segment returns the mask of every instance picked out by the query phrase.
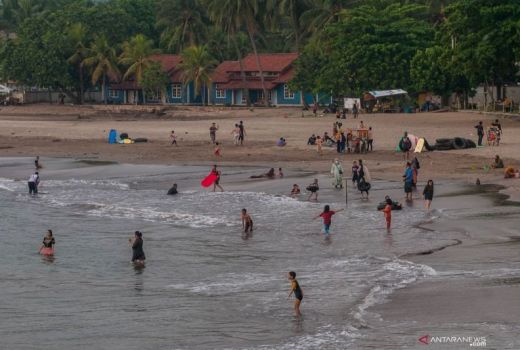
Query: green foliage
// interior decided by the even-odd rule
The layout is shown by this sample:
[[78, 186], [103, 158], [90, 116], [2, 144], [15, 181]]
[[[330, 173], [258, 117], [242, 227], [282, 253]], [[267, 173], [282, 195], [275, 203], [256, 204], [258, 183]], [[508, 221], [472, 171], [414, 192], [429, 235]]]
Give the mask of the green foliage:
[[148, 39], [144, 35], [138, 34], [130, 39], [130, 40], [123, 43], [122, 48], [122, 52], [119, 58], [119, 63], [127, 67], [126, 71], [123, 77], [123, 79], [135, 78], [139, 84], [142, 80], [144, 70], [151, 65], [150, 55], [154, 54], [159, 52], [153, 47], [153, 41]]
[[218, 63], [211, 55], [208, 51], [206, 46], [192, 46], [185, 49], [182, 53], [182, 62], [179, 67], [183, 73], [182, 72], [182, 77], [184, 84], [193, 83], [196, 95], [199, 96], [204, 86], [208, 86], [211, 82], [211, 74]]
[[152, 62], [149, 66], [145, 68], [143, 72], [143, 76], [140, 84], [144, 90], [147, 94], [156, 95], [163, 94], [167, 87], [169, 83], [169, 78], [162, 68], [161, 64], [157, 62]]

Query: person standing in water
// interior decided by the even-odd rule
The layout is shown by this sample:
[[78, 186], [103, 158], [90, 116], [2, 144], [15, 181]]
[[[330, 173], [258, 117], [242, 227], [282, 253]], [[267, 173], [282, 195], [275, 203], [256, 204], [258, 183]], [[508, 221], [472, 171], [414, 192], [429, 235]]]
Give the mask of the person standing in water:
[[288, 296], [289, 299], [294, 293], [295, 299], [294, 308], [296, 316], [299, 317], [301, 316], [300, 307], [303, 297], [303, 292], [297, 280], [296, 279], [296, 274], [293, 270], [288, 273], [288, 278], [291, 283], [291, 290]]
[[250, 215], [248, 214], [246, 208], [242, 209], [242, 216], [241, 214], [242, 226], [245, 234], [246, 233], [252, 233], [253, 231], [253, 221]]
[[423, 191], [423, 194], [425, 202], [425, 208], [428, 210], [430, 210], [431, 203], [433, 199], [434, 189], [434, 185], [433, 180], [429, 179]]
[[314, 180], [306, 189], [311, 192], [311, 193], [308, 198], [309, 201], [311, 201], [313, 196], [315, 201], [318, 201], [318, 194], [319, 188], [318, 179], [314, 179]]
[[342, 176], [343, 174], [343, 170], [342, 166], [337, 158], [336, 158], [331, 167], [331, 171], [330, 171], [333, 177], [333, 183], [334, 188], [338, 189], [342, 189], [343, 185], [343, 180]]
[[29, 194], [36, 195], [38, 192], [38, 188], [40, 181], [40, 179], [38, 171], [35, 172], [35, 173], [31, 175], [28, 181]]
[[131, 246], [132, 250], [132, 262], [135, 264], [144, 265], [145, 259], [146, 259], [143, 248], [143, 244], [142, 233], [139, 231], [135, 231], [134, 238], [129, 238], [129, 242]]
[[332, 216], [338, 212], [345, 210], [343, 209], [339, 209], [335, 211], [331, 210], [329, 205], [325, 205], [323, 212], [319, 215], [313, 219], [317, 219], [321, 217], [323, 218], [323, 232], [327, 238], [330, 233], [331, 220]]
[[54, 251], [55, 239], [54, 239], [52, 230], [49, 229], [46, 235], [43, 240], [41, 248], [39, 249], [39, 253], [42, 255], [48, 256], [52, 256], [54, 255]]
[[390, 197], [386, 198], [386, 205], [383, 211], [386, 220], [386, 224], [387, 230], [389, 233], [391, 229], [391, 215], [393, 203], [391, 199], [389, 198]]
[[407, 162], [405, 172], [403, 176], [404, 186], [404, 190], [406, 195], [406, 199], [407, 201], [411, 201], [413, 200], [412, 196], [413, 186], [413, 170], [410, 162]]
[[42, 168], [42, 165], [40, 164], [39, 159], [41, 157], [37, 156], [36, 157], [36, 158], [34, 162], [36, 172], [37, 170]]
[[217, 165], [214, 165], [212, 170], [211, 173], [216, 176], [216, 179], [214, 183], [213, 184], [213, 192], [215, 192], [217, 187], [222, 191], [220, 192], [224, 192], [224, 190], [220, 184], [219, 184], [221, 176], [221, 170], [220, 172], [217, 168]]

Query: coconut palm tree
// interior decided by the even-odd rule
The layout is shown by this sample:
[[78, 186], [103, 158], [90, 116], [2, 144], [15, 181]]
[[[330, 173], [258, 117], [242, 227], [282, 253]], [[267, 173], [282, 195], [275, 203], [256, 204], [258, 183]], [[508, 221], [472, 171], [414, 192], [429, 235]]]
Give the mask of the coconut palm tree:
[[162, 29], [161, 38], [161, 42], [167, 50], [179, 52], [185, 47], [200, 44], [206, 36], [207, 26], [207, 21], [204, 16], [204, 12], [197, 2], [190, 0], [161, 0], [158, 4], [158, 8], [157, 27]]
[[79, 104], [83, 104], [84, 93], [83, 70], [84, 66], [83, 62], [85, 58], [87, 53], [87, 49], [85, 43], [87, 32], [85, 26], [81, 23], [76, 23], [69, 28], [67, 35], [70, 44], [74, 49], [73, 54], [69, 57], [67, 61], [71, 64], [77, 65], [80, 83], [79, 88], [79, 96], [78, 100]]
[[205, 92], [211, 83], [211, 75], [218, 62], [210, 55], [205, 45], [201, 46], [192, 46], [187, 48], [181, 53], [182, 61], [179, 65], [179, 68], [182, 72], [183, 83], [186, 85], [191, 82], [194, 84], [194, 89], [196, 96], [200, 95], [202, 90], [202, 98], [203, 104], [206, 104], [206, 99]]
[[[262, 13], [267, 17], [270, 12], [274, 9], [274, 1], [270, 0], [206, 0], [207, 10], [211, 19], [216, 23], [223, 23], [227, 30], [234, 34], [238, 33], [241, 29], [245, 28], [248, 34], [255, 57], [257, 68], [260, 74], [260, 78], [263, 92], [265, 97], [268, 96], [265, 86], [263, 71], [259, 58], [255, 38], [258, 33], [259, 25], [259, 21], [266, 18], [259, 18], [259, 14]], [[265, 99], [266, 106], [269, 103], [267, 98]]]
[[307, 4], [308, 8], [301, 16], [301, 20], [307, 29], [307, 32], [315, 37], [319, 38], [323, 32], [323, 29], [329, 24], [337, 22], [340, 18], [341, 11], [356, 4], [361, 2], [361, 0], [305, 0]]
[[[154, 49], [152, 40], [141, 34], [137, 34], [128, 41], [124, 42], [122, 46], [122, 52], [119, 58], [119, 63], [127, 67], [126, 71], [123, 76], [123, 79], [127, 79], [133, 76], [138, 86], [142, 80], [144, 70], [150, 66], [152, 62], [150, 56], [160, 51]], [[142, 88], [143, 100], [145, 102], [145, 92]]]
[[305, 30], [302, 21], [302, 17], [305, 11], [309, 10], [308, 4], [304, 1], [298, 0], [281, 0], [279, 3], [279, 7], [280, 13], [286, 17], [291, 27], [292, 35], [294, 42], [294, 46], [299, 53], [302, 46], [303, 37], [305, 33]]
[[82, 62], [83, 66], [89, 67], [92, 72], [91, 80], [93, 85], [96, 85], [102, 78], [102, 94], [104, 103], [106, 103], [106, 96], [105, 91], [107, 74], [114, 77], [119, 77], [120, 73], [116, 63], [117, 59], [116, 52], [114, 48], [108, 44], [108, 42], [105, 36], [101, 35], [94, 38], [94, 40], [86, 50], [85, 57]]

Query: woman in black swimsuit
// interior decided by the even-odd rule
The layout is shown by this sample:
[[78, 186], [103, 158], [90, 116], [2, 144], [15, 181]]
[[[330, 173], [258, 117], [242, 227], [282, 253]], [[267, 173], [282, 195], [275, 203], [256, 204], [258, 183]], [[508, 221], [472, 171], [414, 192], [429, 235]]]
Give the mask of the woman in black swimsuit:
[[142, 233], [139, 231], [135, 231], [135, 235], [133, 241], [130, 237], [129, 241], [131, 245], [133, 254], [132, 257], [132, 262], [136, 264], [144, 264], [144, 262], [146, 258], [143, 249], [143, 244]]

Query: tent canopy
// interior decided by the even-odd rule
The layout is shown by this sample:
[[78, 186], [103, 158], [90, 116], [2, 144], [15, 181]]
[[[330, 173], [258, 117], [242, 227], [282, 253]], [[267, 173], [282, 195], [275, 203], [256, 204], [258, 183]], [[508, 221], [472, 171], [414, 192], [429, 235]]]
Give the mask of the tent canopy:
[[0, 84], [0, 93], [5, 94], [9, 94], [11, 91], [11, 89], [4, 85]]
[[383, 90], [369, 91], [368, 93], [377, 99], [378, 98], [386, 97], [391, 96], [395, 96], [408, 94], [406, 93], [408, 92], [402, 89], [396, 89], [394, 90]]

